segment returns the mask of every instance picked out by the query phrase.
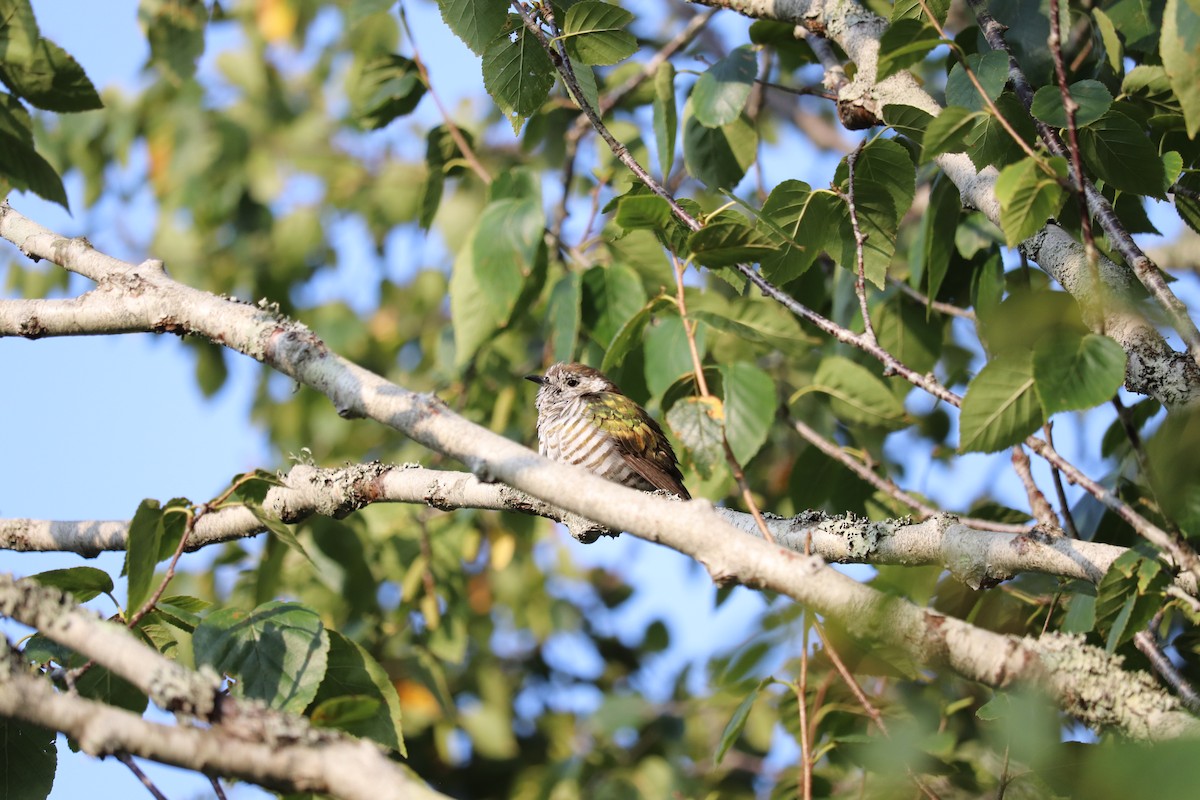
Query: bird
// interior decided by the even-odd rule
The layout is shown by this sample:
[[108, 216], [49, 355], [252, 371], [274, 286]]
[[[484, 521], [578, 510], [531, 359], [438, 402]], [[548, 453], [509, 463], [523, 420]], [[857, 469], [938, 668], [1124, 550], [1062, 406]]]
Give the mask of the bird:
[[526, 379], [539, 384], [536, 399], [539, 452], [552, 460], [579, 465], [612, 481], [644, 491], [662, 490], [688, 501], [691, 497], [684, 484], [675, 453], [661, 427], [642, 407], [626, 395], [600, 371], [584, 364], [559, 362], [549, 367], [543, 375], [527, 375]]

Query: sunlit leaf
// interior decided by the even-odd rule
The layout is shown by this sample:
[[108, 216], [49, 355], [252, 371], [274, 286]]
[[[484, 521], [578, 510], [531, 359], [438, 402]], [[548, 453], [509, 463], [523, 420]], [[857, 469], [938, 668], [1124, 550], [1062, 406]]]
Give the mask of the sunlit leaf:
[[575, 3], [568, 9], [562, 26], [563, 36], [570, 55], [588, 65], [599, 66], [613, 65], [629, 57], [637, 48], [636, 37], [625, 29], [633, 19], [632, 13], [618, 6], [595, 0], [585, 0]]
[[192, 640], [196, 664], [208, 664], [219, 672], [235, 676], [238, 680], [235, 690], [240, 696], [261, 700], [272, 708], [300, 713], [312, 702], [325, 675], [330, 647], [330, 638], [316, 613], [297, 604], [271, 601], [249, 611], [236, 608], [221, 608], [210, 613], [196, 629]]
[[994, 452], [1021, 442], [1043, 424], [1044, 417], [1036, 395], [1031, 354], [999, 355], [988, 362], [971, 382], [962, 403], [960, 418], [959, 452]]
[[758, 453], [765, 441], [775, 418], [778, 405], [775, 383], [770, 375], [755, 365], [740, 362], [720, 366], [724, 389], [725, 433], [735, 458], [744, 466]]
[[739, 118], [749, 97], [757, 71], [757, 62], [754, 50], [750, 45], [741, 45], [703, 72], [692, 89], [691, 101], [696, 120], [705, 126], [715, 128], [732, 123]]

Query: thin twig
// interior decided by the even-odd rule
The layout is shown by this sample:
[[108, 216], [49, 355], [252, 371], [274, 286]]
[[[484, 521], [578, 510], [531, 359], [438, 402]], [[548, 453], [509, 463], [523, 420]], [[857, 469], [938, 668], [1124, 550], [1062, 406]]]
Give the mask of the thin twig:
[[409, 40], [414, 62], [430, 96], [439, 110], [448, 132], [470, 167], [485, 184], [490, 184], [493, 179], [490, 173], [478, 159], [473, 149], [459, 127], [454, 121], [435, 90], [406, 16], [404, 4], [399, 4], [399, 15], [406, 35]]
[[[644, 65], [641, 70], [599, 99], [599, 113], [602, 117], [646, 81], [655, 75], [659, 67], [678, 52], [690, 44], [705, 27], [719, 9], [713, 8], [694, 15], [678, 33], [662, 45]], [[579, 144], [584, 133], [591, 128], [589, 116], [584, 112], [577, 117], [565, 136], [565, 148], [561, 182], [563, 186], [563, 193], [551, 227], [551, 235], [556, 243], [561, 241], [562, 228], [568, 215], [567, 205], [570, 197], [570, 185], [573, 180]]]
[[[866, 144], [865, 139], [846, 158], [848, 175], [847, 200], [850, 220], [855, 242], [856, 272], [855, 291], [858, 299], [866, 337], [868, 341], [878, 344], [878, 340], [869, 314], [866, 291], [864, 246], [867, 238], [860, 225], [857, 212], [855, 189], [855, 169], [858, 158]], [[885, 377], [889, 375], [885, 369]]]
[[[873, 487], [914, 510], [924, 519], [944, 512], [902, 489], [894, 481], [879, 474], [799, 419], [789, 418], [790, 423], [800, 436], [831, 458], [837, 461]], [[1027, 534], [1035, 527], [1029, 524], [1011, 524], [977, 518], [958, 516], [958, 521], [967, 526], [981, 530], [1018, 534]]]
[[971, 309], [966, 309], [941, 301], [933, 299], [901, 280], [889, 277], [887, 282], [905, 294], [924, 305], [940, 313], [966, 319], [974, 322], [976, 318], [975, 312]]
[[847, 85], [848, 81], [844, 67], [828, 39], [811, 31], [805, 27], [797, 25], [795, 29], [796, 38], [801, 39], [809, 45], [824, 71], [823, 85], [832, 93], [835, 100], [840, 89]]
[[[1056, 79], [1059, 88], [1067, 123], [1068, 148], [1072, 169], [1072, 191], [1075, 196], [1079, 210], [1082, 237], [1089, 271], [1096, 287], [1104, 286], [1099, 278], [1098, 263], [1099, 255], [1094, 238], [1084, 182], [1084, 173], [1076, 123], [1079, 106], [1070, 93], [1062, 54], [1059, 10], [1060, 0], [1050, 0], [1050, 33], [1048, 42], [1055, 68]], [[1101, 313], [1096, 316], [1101, 329], [1099, 333], [1103, 334], [1105, 315]], [[1097, 292], [1097, 300], [1102, 308], [1105, 301], [1103, 292]]]
[[801, 773], [800, 780], [803, 800], [811, 800], [813, 767], [812, 758], [812, 745], [815, 737], [809, 727], [807, 715], [807, 692], [809, 629], [808, 609], [803, 612], [804, 617], [800, 661], [800, 675], [797, 683], [793, 685], [797, 700], [801, 738]]
[[1142, 472], [1151, 478], [1151, 466], [1143, 446], [1142, 440], [1134, 419], [1132, 410], [1123, 403], [1119, 395], [1114, 395], [1111, 402], [1114, 408]]
[[222, 785], [221, 784], [219, 779], [215, 776], [209, 776], [210, 783], [217, 800], [227, 800], [227, 796]]
[[[1066, 495], [1061, 474], [1057, 468], [1050, 466], [1051, 474], [1059, 504], [1062, 519], [1065, 531], [1071, 538], [1080, 539]], [[1048, 442], [1053, 446], [1052, 430], [1054, 425], [1048, 421], [1043, 427], [1044, 434]]]
[[1160, 677], [1174, 690], [1185, 707], [1194, 713], [1200, 713], [1200, 695], [1196, 690], [1176, 668], [1167, 655], [1162, 651], [1152, 631], [1156, 626], [1161, 616], [1161, 612], [1150, 624], [1146, 630], [1139, 631], [1133, 635], [1135, 646], [1144, 654]]
[[[701, 229], [702, 225], [682, 208], [673, 195], [664, 187], [629, 153], [628, 148], [615, 137], [603, 122], [599, 113], [586, 101], [570, 60], [561, 41], [557, 39], [557, 46], [549, 40], [545, 32], [523, 3], [516, 3], [515, 6], [524, 24], [550, 56], [565, 84], [576, 99], [591, 125], [606, 143], [616, 158], [656, 195], [665, 200], [675, 216], [693, 231]], [[548, 14], [549, 5], [541, 7], [542, 13]]]
[[168, 800], [165, 796], [142, 770], [137, 765], [128, 753], [118, 753], [114, 755], [118, 761], [126, 766], [152, 795], [157, 800]]
[[1032, 474], [1030, 460], [1021, 445], [1012, 447], [1011, 456], [1013, 467], [1025, 488], [1029, 503], [1034, 516], [1042, 526], [1055, 530], [1060, 530], [1061, 526], [1052, 507], [1036, 484]]

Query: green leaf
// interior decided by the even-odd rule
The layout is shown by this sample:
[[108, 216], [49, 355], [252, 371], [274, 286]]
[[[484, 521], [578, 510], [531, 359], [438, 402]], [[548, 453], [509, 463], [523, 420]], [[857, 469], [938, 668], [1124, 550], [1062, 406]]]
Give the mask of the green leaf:
[[618, 198], [614, 220], [621, 228], [628, 230], [646, 229], [651, 230], [663, 230], [669, 225], [673, 217], [672, 211], [666, 200], [660, 196], [649, 194], [633, 194]]
[[714, 128], [732, 123], [740, 117], [751, 92], [757, 71], [757, 62], [754, 49], [751, 45], [741, 45], [707, 69], [696, 82], [691, 93], [692, 108], [698, 121], [707, 127]]
[[[1079, 106], [1076, 115], [1076, 125], [1082, 127], [1090, 124], [1101, 118], [1111, 108], [1113, 97], [1105, 85], [1096, 80], [1084, 80], [1071, 84], [1068, 88], [1070, 95]], [[1030, 110], [1034, 117], [1056, 128], [1065, 128], [1068, 123], [1060, 89], [1057, 85], [1040, 87], [1035, 94]]]
[[753, 227], [745, 217], [735, 211], [729, 209], [720, 212], [708, 220], [703, 228], [690, 234], [688, 246], [696, 263], [709, 267], [731, 266], [738, 263], [756, 263], [773, 255], [775, 249], [772, 242]]
[[642, 341], [643, 332], [655, 313], [664, 308], [673, 305], [671, 300], [662, 295], [653, 299], [624, 323], [614, 336], [606, 352], [600, 368], [604, 372], [608, 372], [623, 361]]
[[761, 211], [756, 227], [773, 243], [771, 253], [760, 260], [763, 274], [770, 281], [782, 285], [800, 276], [812, 265], [821, 252], [828, 225], [840, 216], [841, 200], [828, 191], [813, 192], [806, 182], [788, 179], [778, 184], [771, 192]]
[[585, 0], [573, 4], [567, 11], [562, 28], [562, 34], [569, 54], [573, 61], [578, 60], [592, 66], [604, 66], [616, 64], [632, 55], [637, 50], [637, 41], [633, 34], [623, 29], [634, 19], [632, 13], [617, 6], [594, 0]]
[[[918, 242], [912, 251], [914, 258], [918, 257], [923, 260], [921, 265], [911, 271], [917, 276], [924, 274], [928, 297], [931, 303], [936, 299], [955, 252], [955, 237], [962, 206], [957, 186], [944, 175], [939, 175], [933, 183], [927, 212], [923, 215]], [[929, 368], [913, 367], [919, 371], [924, 371]]]
[[1188, 137], [1194, 140], [1200, 132], [1200, 5], [1191, 0], [1166, 0], [1159, 49], [1164, 67], [1184, 115]]
[[943, 344], [944, 320], [940, 315], [928, 314], [925, 309], [913, 302], [907, 301], [902, 294], [897, 294], [872, 310], [872, 322], [881, 346], [907, 366], [921, 373], [927, 373], [933, 369], [941, 355]]
[[[57, 203], [65, 209], [68, 205], [67, 197], [60, 177], [54, 169], [29, 143], [6, 131], [0, 130], [0, 179], [10, 184], [12, 188], [31, 191], [49, 201]], [[4, 186], [0, 183], [0, 191], [4, 191]]]
[[704, 125], [697, 119], [692, 111], [692, 102], [689, 98], [684, 109], [684, 157], [689, 173], [712, 188], [722, 188], [731, 190], [738, 184], [757, 157], [758, 140], [756, 127], [743, 115], [733, 122], [718, 128], [711, 128]]
[[646, 304], [646, 296], [640, 278], [632, 269], [620, 264], [614, 264], [608, 267], [596, 266], [583, 273], [582, 314], [583, 328], [597, 343], [606, 348], [623, 325]]
[[138, 11], [138, 20], [145, 33], [150, 46], [150, 62], [166, 77], [176, 85], [192, 78], [195, 73], [197, 60], [203, 55], [205, 47], [205, 30], [209, 16], [209, 12], [202, 0], [141, 0]]
[[769, 374], [753, 364], [738, 362], [720, 366], [724, 390], [725, 435], [735, 458], [744, 467], [758, 452], [765, 442], [776, 415], [778, 404], [775, 382]]
[[3, 796], [6, 800], [46, 800], [53, 787], [57, 763], [56, 732], [36, 726], [14, 718], [0, 717], [0, 775], [4, 775]]
[[298, 604], [270, 601], [250, 611], [234, 608], [224, 608], [210, 613], [196, 629], [193, 636], [194, 660], [197, 665], [210, 665], [219, 672], [236, 677], [235, 693], [241, 696], [261, 700], [274, 709], [300, 713], [312, 702], [326, 673], [331, 640], [317, 613]]
[[678, 113], [676, 105], [674, 82], [675, 72], [673, 64], [668, 60], [658, 66], [654, 80], [653, 125], [661, 175], [665, 177], [670, 175], [674, 165], [676, 141], [678, 130]]
[[546, 315], [549, 328], [549, 341], [554, 360], [558, 362], [568, 362], [573, 360], [580, 327], [582, 280], [579, 272], [572, 272], [563, 276], [552, 288], [548, 302]]
[[1035, 391], [1031, 353], [1000, 355], [989, 361], [969, 385], [961, 406], [959, 452], [994, 452], [1021, 442], [1043, 424], [1044, 419]]
[[1120, 111], [1111, 110], [1097, 121], [1079, 131], [1080, 150], [1087, 167], [1099, 178], [1119, 190], [1163, 199], [1164, 170], [1158, 152], [1141, 125]]
[[292, 551], [301, 556], [317, 570], [317, 565], [297, 537], [291, 527], [257, 503], [249, 501], [244, 504], [269, 533]]
[[477, 55], [482, 55], [505, 25], [509, 5], [502, 3], [477, 0], [438, 0], [439, 9], [443, 20], [453, 33], [457, 36]]
[[[1177, 192], [1174, 196], [1174, 204], [1179, 217], [1194, 231], [1200, 234], [1200, 201]], [[1200, 173], [1186, 173], [1177, 181], [1182, 187], [1189, 188], [1194, 192], [1200, 192]]]
[[131, 613], [139, 610], [152, 593], [154, 586], [153, 579], [164, 535], [163, 511], [158, 500], [146, 499], [140, 504], [130, 524], [124, 572], [128, 577], [127, 608]]
[[880, 81], [923, 60], [931, 51], [943, 43], [936, 29], [927, 22], [919, 19], [907, 18], [893, 21], [880, 39], [880, 52], [878, 69], [876, 79]]
[[149, 698], [128, 680], [104, 667], [95, 665], [78, 679], [75, 687], [81, 696], [127, 710], [140, 715], [146, 710], [149, 704]]
[[46, 571], [30, 576], [33, 580], [44, 586], [57, 588], [70, 593], [78, 603], [84, 603], [101, 594], [111, 594], [114, 590], [114, 584], [108, 573], [92, 567], [80, 566], [76, 567]]
[[846, 423], [889, 428], [896, 428], [906, 423], [903, 404], [882, 380], [865, 367], [841, 356], [828, 356], [822, 360], [813, 377], [810, 389], [830, 395], [832, 410], [835, 416]]
[[[886, 139], [876, 139], [861, 150], [855, 164], [855, 177], [856, 189], [873, 183], [883, 189], [891, 196], [897, 224], [911, 208], [915, 192], [915, 167], [906, 148], [897, 142]], [[848, 177], [849, 171], [847, 159], [843, 159], [837, 167], [834, 179], [845, 192], [849, 191]]]
[[0, 6], [0, 51], [4, 63], [22, 63], [30, 61], [34, 58], [41, 36], [32, 7], [29, 0], [5, 0]]
[[496, 318], [504, 324], [510, 319], [527, 284], [543, 267], [546, 257], [544, 237], [545, 217], [538, 199], [513, 199], [505, 198], [491, 203], [484, 208], [471, 241], [473, 266], [478, 283]]
[[11, 53], [4, 53], [0, 65], [0, 79], [14, 93], [40, 109], [58, 112], [75, 112], [102, 108], [103, 104], [94, 87], [79, 64], [61, 48], [48, 39], [43, 38], [38, 40], [30, 57], [17, 60]]
[[550, 59], [533, 34], [525, 28], [519, 17], [509, 16], [507, 29], [490, 42], [483, 54], [482, 67], [485, 88], [512, 125], [514, 133], [518, 132], [526, 119], [540, 109], [554, 83], [556, 73]]
[[384, 127], [397, 118], [412, 112], [426, 92], [426, 87], [415, 62], [411, 59], [395, 54], [387, 54], [373, 59], [362, 65], [353, 78], [349, 91], [352, 117], [363, 130], [376, 130]]
[[1033, 354], [1033, 371], [1038, 396], [1044, 413], [1048, 417], [1061, 411], [1082, 410], [1109, 402], [1124, 381], [1127, 356], [1119, 344], [1107, 337], [1090, 333], [1082, 336], [1065, 334], [1040, 341]]
[[1173, 409], [1146, 443], [1146, 450], [1152, 469], [1147, 471], [1151, 477], [1155, 497], [1163, 515], [1172, 520], [1194, 538], [1200, 530], [1200, 490], [1195, 479], [1200, 470], [1200, 413], [1191, 409]]
[[1160, 42], [1159, 35], [1164, 23], [1162, 16], [1164, 3], [1147, 0], [1116, 0], [1105, 4], [1105, 11], [1125, 42], [1126, 49], [1141, 54], [1155, 52]]
[[794, 317], [777, 315], [776, 307], [752, 306], [734, 319], [725, 314], [702, 309], [691, 311], [689, 316], [716, 330], [737, 336], [749, 342], [769, 345], [777, 349], [788, 349], [798, 341], [807, 341], [807, 337], [796, 322]]
[[[866, 279], [881, 289], [885, 286], [887, 272], [894, 254], [898, 227], [898, 217], [892, 196], [885, 186], [875, 181], [855, 179], [855, 209], [860, 230], [866, 237], [863, 247], [863, 264]], [[835, 257], [840, 265], [856, 274], [858, 270], [856, 243], [849, 211], [848, 198], [848, 181], [841, 188], [848, 201], [837, 204], [840, 213], [839, 228], [829, 227], [826, 232], [825, 250]]]
[[1109, 68], [1119, 77], [1123, 71], [1123, 46], [1121, 40], [1111, 19], [1103, 10], [1093, 7], [1090, 11], [1104, 47], [1104, 56]]
[[[965, 139], [966, 151], [976, 168], [981, 170], [988, 166], [1004, 167], [1023, 158], [1025, 154], [1019, 144], [996, 116], [990, 113], [979, 116], [972, 132]], [[1037, 135], [1034, 122], [1019, 99], [1011, 92], [1003, 92], [994, 104], [1008, 124], [1026, 144], [1033, 146]]]
[[[384, 668], [362, 647], [337, 631], [329, 631], [329, 647], [325, 675], [312, 702], [316, 707], [326, 706], [326, 713], [333, 714], [336, 709], [337, 717], [327, 717], [325, 724], [330, 724], [353, 735], [371, 739], [406, 756], [401, 724], [401, 707], [395, 686]], [[340, 701], [355, 700], [353, 707], [325, 705]], [[365, 705], [361, 703], [363, 699], [372, 701]]]
[[1060, 630], [1064, 633], [1087, 633], [1094, 629], [1096, 622], [1096, 598], [1090, 595], [1082, 594], [1077, 594], [1070, 597], [1067, 613], [1063, 620]]
[[583, 103], [576, 95], [574, 89], [569, 88], [572, 99], [575, 103], [576, 107], [582, 109], [585, 104], [594, 109], [599, 107], [599, 92], [593, 68], [581, 62], [573, 63], [573, 73], [580, 88], [580, 92], [583, 96]]
[[1110, 566], [1096, 590], [1095, 615], [1095, 627], [1106, 638], [1106, 649], [1110, 654], [1130, 640], [1137, 631], [1144, 629], [1162, 606], [1164, 590], [1171, 580], [1154, 558], [1148, 558], [1136, 549], [1130, 549], [1120, 555]]
[[773, 679], [768, 677], [761, 680], [753, 690], [741, 701], [723, 730], [714, 759], [714, 765], [719, 765], [728, 751], [740, 736], [745, 726], [754, 703], [764, 688], [771, 683]]
[[348, 28], [357, 25], [375, 14], [380, 14], [388, 12], [397, 0], [350, 0], [349, 4], [344, 11]]
[[312, 723], [317, 727], [345, 729], [359, 723], [372, 719], [382, 706], [381, 701], [361, 695], [348, 695], [323, 701], [315, 702], [309, 716]]
[[[988, 99], [995, 100], [1002, 91], [1009, 78], [1009, 62], [1008, 55], [1002, 51], [989, 51], [985, 53], [968, 55], [966, 61], [978, 80]], [[945, 91], [947, 106], [957, 106], [976, 112], [985, 110], [987, 105], [961, 63], [955, 63], [947, 79]]]
[[883, 118], [886, 124], [891, 127], [898, 133], [907, 137], [918, 145], [923, 145], [925, 132], [934, 118], [930, 113], [922, 109], [910, 106], [898, 104], [890, 104], [883, 107]]
[[923, 139], [922, 162], [928, 162], [939, 154], [963, 152], [967, 149], [966, 140], [978, 120], [982, 117], [980, 113], [956, 106], [949, 106], [930, 122], [925, 131]]
[[[683, 321], [678, 315], [662, 316], [647, 329], [643, 339], [644, 359], [644, 371], [647, 387], [653, 397], [661, 396], [679, 377], [692, 374], [694, 367]], [[702, 359], [706, 350], [706, 339], [705, 326], [698, 325], [695, 332], [697, 348]]]
[[1047, 175], [1031, 157], [1004, 168], [996, 180], [995, 191], [1001, 206], [1001, 223], [1008, 246], [1014, 246], [1043, 227], [1047, 220], [1058, 215], [1067, 195], [1057, 181], [1067, 176], [1065, 159], [1057, 157], [1048, 160], [1050, 165], [1055, 171], [1055, 175]]
[[944, 25], [946, 21], [950, 4], [949, 0], [927, 0], [923, 3], [919, 0], [896, 0], [893, 6], [891, 17], [893, 23], [905, 19], [921, 20], [928, 21], [929, 17], [926, 9], [932, 12], [939, 25]]
[[455, 343], [455, 366], [460, 368], [469, 363], [479, 349], [506, 320], [500, 318], [478, 280], [474, 262], [474, 247], [475, 233], [473, 229], [467, 240], [459, 250], [452, 270], [449, 286], [451, 318]]
[[687, 397], [675, 403], [666, 414], [667, 423], [690, 457], [694, 466], [704, 479], [710, 477], [714, 468], [724, 460], [724, 451], [722, 443], [724, 411], [720, 400], [714, 397]]

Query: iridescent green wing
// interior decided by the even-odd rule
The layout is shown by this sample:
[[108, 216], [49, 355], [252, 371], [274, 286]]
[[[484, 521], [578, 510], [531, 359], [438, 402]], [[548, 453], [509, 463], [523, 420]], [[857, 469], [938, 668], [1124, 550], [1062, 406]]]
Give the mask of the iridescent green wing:
[[684, 486], [674, 451], [659, 424], [636, 403], [625, 395], [609, 392], [600, 392], [587, 395], [588, 407], [594, 425], [608, 434], [616, 441], [618, 450], [633, 469], [654, 487], [676, 494], [685, 499], [690, 499], [690, 495]]

